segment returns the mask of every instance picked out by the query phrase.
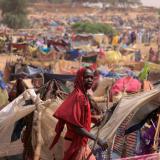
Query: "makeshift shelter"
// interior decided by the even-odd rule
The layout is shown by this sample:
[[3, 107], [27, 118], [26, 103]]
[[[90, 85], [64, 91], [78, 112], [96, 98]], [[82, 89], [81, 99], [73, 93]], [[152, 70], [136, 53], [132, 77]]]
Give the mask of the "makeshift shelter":
[[[29, 153], [31, 148], [25, 148], [26, 147], [25, 141], [23, 141], [24, 145], [21, 141], [21, 137], [24, 140], [21, 135], [21, 129], [23, 129], [23, 127], [22, 126], [20, 130], [15, 130], [18, 121], [32, 113], [32, 112], [36, 110], [38, 112], [35, 112], [33, 120], [32, 133], [31, 132], [29, 133], [31, 137], [33, 148], [35, 150], [37, 149], [37, 145], [40, 145], [41, 151], [39, 154], [39, 157], [44, 160], [52, 159], [54, 154], [57, 160], [61, 160], [61, 159], [63, 155], [63, 146], [62, 148], [63, 143], [63, 139], [60, 138], [60, 143], [57, 144], [52, 151], [49, 148], [52, 142], [51, 139], [53, 139], [55, 133], [54, 130], [57, 120], [52, 116], [54, 111], [60, 105], [62, 101], [58, 98], [51, 101], [44, 101], [40, 100], [33, 89], [28, 89], [26, 91], [0, 111], [0, 136], [4, 138], [0, 138], [0, 157], [17, 155], [20, 154], [25, 153], [23, 149], [27, 149], [27, 153], [28, 151]], [[36, 128], [35, 123], [40, 123], [41, 128]], [[37, 140], [38, 133], [41, 137], [40, 144]], [[30, 101], [32, 101], [32, 103], [30, 104], [26, 104]], [[42, 117], [39, 119], [37, 119], [37, 115], [38, 116]], [[38, 129], [41, 132], [37, 133]], [[28, 142], [31, 139], [27, 139]], [[37, 154], [34, 155], [37, 156]], [[32, 125], [32, 120], [31, 123]], [[64, 132], [65, 134], [65, 129]], [[64, 135], [63, 133], [62, 136]]]
[[15, 122], [19, 120], [35, 110], [35, 105], [28, 105], [24, 107], [26, 97], [25, 99], [25, 94], [29, 94], [29, 99], [30, 97], [30, 95], [33, 99], [37, 96], [36, 95], [33, 89], [29, 89], [5, 107], [0, 111], [0, 137], [4, 137], [0, 139], [0, 157], [15, 155], [19, 154], [23, 152], [23, 145], [20, 140], [18, 140], [12, 143], [11, 141], [11, 137], [13, 132]]
[[97, 44], [97, 42], [94, 38], [94, 35], [90, 34], [79, 34], [75, 35], [72, 39], [72, 45], [78, 48], [80, 46], [84, 46], [88, 45], [93, 46]]
[[[132, 140], [133, 144], [134, 143], [133, 137], [135, 137], [135, 135], [133, 135], [129, 138], [127, 140], [128, 135], [125, 136], [125, 131], [129, 128], [140, 122], [146, 118], [150, 113], [158, 108], [159, 108], [159, 104], [160, 100], [159, 98], [160, 94], [160, 85], [158, 85], [152, 90], [138, 93], [125, 96], [121, 99], [119, 103], [115, 109], [110, 119], [106, 124], [101, 130], [99, 134], [99, 138], [100, 137], [107, 140], [110, 148], [112, 146], [114, 152], [118, 153], [119, 156], [121, 156], [124, 148], [122, 147], [126, 147], [125, 150], [126, 151], [125, 156], [133, 156], [133, 151], [132, 153], [133, 149], [135, 155], [135, 144], [134, 144], [131, 147], [129, 143], [128, 146], [123, 144], [127, 142]], [[118, 141], [116, 141], [120, 144], [116, 144], [115, 138], [119, 135], [120, 136], [121, 134], [121, 139]], [[95, 134], [97, 129], [93, 129], [93, 133]], [[118, 145], [117, 149], [116, 145]], [[125, 125], [122, 124], [126, 123], [125, 124]]]
[[105, 54], [104, 58], [98, 59], [98, 63], [99, 65], [104, 63], [105, 64], [117, 64], [121, 61], [122, 57], [121, 53], [116, 51], [107, 51], [109, 52], [105, 52]]
[[87, 55], [85, 55], [81, 57], [81, 62], [92, 63], [96, 63], [98, 54], [96, 52], [94, 53], [94, 52]]
[[77, 61], [73, 62], [75, 61], [60, 60], [57, 62], [56, 61], [54, 73], [57, 74], [75, 74], [80, 67], [80, 62]]

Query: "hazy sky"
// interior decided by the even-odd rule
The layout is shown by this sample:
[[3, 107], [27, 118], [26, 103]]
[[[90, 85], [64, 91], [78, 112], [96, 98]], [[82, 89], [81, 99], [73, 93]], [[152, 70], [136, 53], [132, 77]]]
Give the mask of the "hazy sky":
[[145, 6], [146, 5], [151, 6], [160, 7], [160, 0], [141, 0]]

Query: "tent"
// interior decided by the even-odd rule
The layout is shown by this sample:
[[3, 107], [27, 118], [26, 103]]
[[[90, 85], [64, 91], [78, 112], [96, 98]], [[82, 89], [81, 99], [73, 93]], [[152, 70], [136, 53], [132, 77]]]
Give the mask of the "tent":
[[[135, 94], [129, 95], [124, 97], [120, 102], [113, 113], [112, 117], [102, 129], [100, 135], [100, 137], [109, 140], [107, 141], [112, 141], [112, 139], [118, 128], [125, 119], [130, 113], [134, 112], [134, 116], [135, 120], [133, 118], [129, 126], [130, 126], [134, 125], [138, 120], [142, 120], [144, 118], [152, 111], [159, 107], [159, 105], [157, 105], [160, 100], [160, 99], [156, 98], [160, 95], [160, 85], [157, 85], [155, 89], [148, 91], [142, 92]], [[152, 103], [156, 100], [156, 104]], [[137, 118], [135, 118], [136, 115]], [[140, 114], [141, 116], [138, 115]]]
[[[113, 153], [115, 150], [117, 154], [117, 151], [119, 155], [123, 154], [124, 149], [127, 145], [126, 144], [127, 140], [132, 142], [133, 143], [128, 145], [128, 149], [124, 150], [128, 153], [124, 153], [128, 156], [134, 156], [135, 152], [135, 143], [136, 143], [133, 138], [135, 137], [135, 132], [131, 132], [131, 136], [129, 135], [125, 136], [125, 131], [141, 122], [145, 119], [146, 119], [149, 114], [159, 108], [159, 104], [160, 100], [159, 95], [160, 97], [160, 85], [157, 85], [154, 89], [149, 91], [141, 92], [135, 94], [127, 95], [123, 96], [119, 103], [115, 109], [110, 119], [100, 131], [99, 137], [108, 141], [109, 147], [113, 146]], [[97, 129], [95, 127], [92, 131], [94, 135], [95, 134], [97, 133]], [[115, 137], [119, 135], [119, 140], [115, 142]], [[126, 138], [129, 137], [128, 139]], [[120, 144], [115, 144], [118, 143]]]

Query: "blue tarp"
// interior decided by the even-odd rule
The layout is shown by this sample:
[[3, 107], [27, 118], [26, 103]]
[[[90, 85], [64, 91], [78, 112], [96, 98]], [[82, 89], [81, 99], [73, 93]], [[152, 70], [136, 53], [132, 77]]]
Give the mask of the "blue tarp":
[[3, 80], [3, 74], [0, 70], [0, 88], [2, 89], [6, 89], [7, 86]]
[[70, 60], [74, 60], [79, 57], [85, 54], [85, 53], [77, 49], [72, 49], [74, 50], [71, 50], [67, 52], [68, 56], [67, 59]]
[[11, 73], [10, 78], [10, 80], [13, 80], [18, 78], [22, 76], [23, 75], [28, 76], [28, 77], [41, 74], [48, 73], [53, 74], [51, 70], [41, 68], [29, 66], [25, 66], [20, 72], [16, 73]]
[[46, 47], [39, 47], [39, 50], [44, 53], [47, 54], [50, 50], [50, 48]]
[[24, 69], [25, 73], [26, 73], [30, 75], [32, 75], [44, 73], [44, 69], [40, 68], [35, 68], [30, 66], [26, 66], [25, 71]]
[[56, 27], [60, 25], [56, 22], [55, 21], [51, 21], [50, 25]]
[[109, 77], [118, 79], [122, 77], [127, 76], [127, 75], [133, 77], [133, 78], [137, 78], [136, 74], [132, 71], [131, 70], [127, 70], [123, 72], [125, 73], [119, 73], [110, 71], [102, 70], [101, 69], [100, 74], [104, 77]]
[[109, 77], [119, 79], [121, 77], [120, 74], [119, 74], [115, 72], [106, 71], [102, 70], [104, 71], [100, 71], [100, 74], [105, 77]]

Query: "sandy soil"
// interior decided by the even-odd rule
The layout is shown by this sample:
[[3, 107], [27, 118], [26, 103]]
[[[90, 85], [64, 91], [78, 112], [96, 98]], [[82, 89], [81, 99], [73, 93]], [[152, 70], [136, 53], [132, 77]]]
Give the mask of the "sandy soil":
[[135, 9], [122, 10], [118, 9], [107, 9], [103, 10], [94, 8], [86, 8], [79, 4], [59, 4], [41, 3], [37, 3], [30, 5], [30, 7], [28, 9], [30, 14], [28, 15], [31, 16], [44, 17], [48, 16], [59, 17], [65, 16], [63, 17], [74, 16], [83, 16], [87, 14], [94, 14], [102, 16], [107, 16], [118, 15], [126, 18], [130, 17], [134, 18], [138, 15], [155, 15], [155, 10], [151, 10], [149, 13], [147, 10], [143, 10], [140, 8], [135, 10]]

